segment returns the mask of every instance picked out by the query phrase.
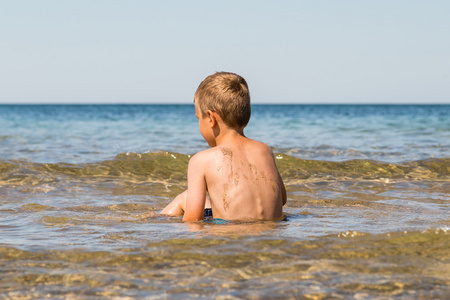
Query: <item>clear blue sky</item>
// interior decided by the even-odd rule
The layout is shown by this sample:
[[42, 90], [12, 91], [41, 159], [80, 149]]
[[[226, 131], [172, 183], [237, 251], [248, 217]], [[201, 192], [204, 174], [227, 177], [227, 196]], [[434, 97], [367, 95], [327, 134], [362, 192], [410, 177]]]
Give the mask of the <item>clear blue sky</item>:
[[204, 77], [217, 71], [232, 71], [244, 76], [248, 80], [253, 103], [450, 103], [450, 0], [306, 1], [299, 0], [285, 1], [221, 1], [81, 0], [10, 0], [0, 4], [0, 103], [192, 103], [193, 95], [198, 85]]

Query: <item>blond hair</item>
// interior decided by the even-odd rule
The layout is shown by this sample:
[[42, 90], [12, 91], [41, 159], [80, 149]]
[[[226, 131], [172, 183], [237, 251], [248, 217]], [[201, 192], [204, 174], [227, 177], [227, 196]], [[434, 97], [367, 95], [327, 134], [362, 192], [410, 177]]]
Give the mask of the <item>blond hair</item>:
[[207, 115], [207, 109], [216, 112], [229, 127], [241, 129], [245, 127], [248, 123], [251, 115], [250, 96], [248, 86], [244, 78], [236, 74], [227, 72], [218, 72], [209, 76], [201, 82], [195, 94], [203, 118]]

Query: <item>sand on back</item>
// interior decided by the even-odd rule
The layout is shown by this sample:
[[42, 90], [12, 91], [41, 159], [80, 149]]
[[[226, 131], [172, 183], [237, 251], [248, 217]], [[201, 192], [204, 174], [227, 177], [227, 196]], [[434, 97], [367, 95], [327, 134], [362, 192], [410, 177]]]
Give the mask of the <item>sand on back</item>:
[[250, 219], [269, 220], [282, 218], [283, 195], [281, 178], [279, 175], [271, 149], [266, 144], [243, 137], [236, 143], [224, 144], [204, 151], [209, 165], [205, 172], [206, 182], [211, 201], [214, 218], [219, 218], [231, 220], [243, 220]]

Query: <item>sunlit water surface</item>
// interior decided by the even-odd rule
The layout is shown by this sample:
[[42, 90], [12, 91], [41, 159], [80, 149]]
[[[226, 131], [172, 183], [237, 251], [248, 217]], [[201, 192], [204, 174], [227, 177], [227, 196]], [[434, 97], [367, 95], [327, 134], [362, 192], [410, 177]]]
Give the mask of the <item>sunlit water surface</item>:
[[211, 221], [195, 224], [184, 224], [180, 218], [161, 217], [157, 213], [174, 197], [186, 188], [186, 171], [189, 155], [207, 148], [198, 131], [193, 106], [120, 106], [0, 106], [0, 298], [24, 299], [45, 298], [64, 299], [149, 298], [184, 299], [188, 298], [221, 299], [349, 299], [445, 299], [450, 293], [450, 240], [449, 236], [450, 164], [450, 106], [255, 106], [246, 135], [265, 142], [274, 149], [278, 167], [287, 187], [288, 202], [284, 209], [286, 220], [274, 222], [240, 222], [220, 224]]

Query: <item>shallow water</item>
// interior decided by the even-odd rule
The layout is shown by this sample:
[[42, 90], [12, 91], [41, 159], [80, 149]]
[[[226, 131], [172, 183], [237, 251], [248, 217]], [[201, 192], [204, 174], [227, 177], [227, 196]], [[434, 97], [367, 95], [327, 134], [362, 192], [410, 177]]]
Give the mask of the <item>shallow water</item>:
[[176, 218], [157, 216], [158, 211], [186, 187], [186, 171], [189, 155], [206, 147], [197, 131], [197, 126], [191, 106], [0, 106], [0, 282], [0, 298], [24, 299], [43, 298], [131, 298], [277, 299], [293, 298], [308, 299], [445, 299], [450, 293], [450, 240], [449, 231], [450, 169], [449, 140], [450, 134], [450, 106], [255, 106], [247, 135], [267, 142], [274, 150], [278, 167], [287, 187], [288, 202], [284, 210], [287, 219], [276, 222], [235, 222], [224, 225], [211, 222], [187, 224]]

